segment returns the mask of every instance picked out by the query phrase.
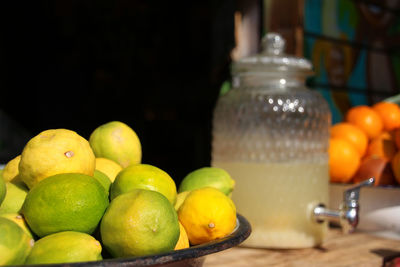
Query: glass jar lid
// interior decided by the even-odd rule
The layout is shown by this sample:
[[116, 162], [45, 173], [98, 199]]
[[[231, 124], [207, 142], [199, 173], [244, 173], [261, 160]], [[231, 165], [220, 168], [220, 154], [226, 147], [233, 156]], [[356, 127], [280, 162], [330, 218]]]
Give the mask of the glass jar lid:
[[258, 54], [240, 59], [233, 64], [232, 74], [236, 74], [249, 72], [253, 73], [278, 72], [299, 72], [305, 75], [312, 74], [312, 65], [310, 61], [306, 59], [284, 54], [285, 45], [285, 41], [283, 37], [276, 33], [268, 33], [263, 37], [261, 42], [262, 52]]

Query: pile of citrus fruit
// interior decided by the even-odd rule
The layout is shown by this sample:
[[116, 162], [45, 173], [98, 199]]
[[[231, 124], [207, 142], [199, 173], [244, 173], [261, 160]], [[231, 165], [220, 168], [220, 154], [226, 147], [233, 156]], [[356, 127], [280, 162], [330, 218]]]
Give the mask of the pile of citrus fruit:
[[9, 161], [1, 172], [0, 183], [0, 265], [40, 264], [97, 261], [106, 258], [119, 258], [152, 255], [190, 247], [224, 237], [233, 232], [236, 226], [236, 208], [230, 197], [235, 183], [228, 173], [222, 169], [213, 167], [205, 167], [194, 170], [184, 177], [178, 189], [170, 174], [155, 166], [142, 163], [142, 150], [140, 140], [132, 128], [120, 121], [113, 121], [95, 128], [88, 140], [73, 131], [66, 129], [52, 129], [43, 131], [29, 140], [19, 155]]
[[365, 105], [355, 106], [349, 109], [345, 116], [345, 121], [334, 124], [330, 130], [329, 163], [330, 179], [332, 183], [357, 183], [374, 176], [376, 180], [375, 185], [398, 185], [400, 182], [400, 107], [395, 103], [382, 101], [370, 106]]

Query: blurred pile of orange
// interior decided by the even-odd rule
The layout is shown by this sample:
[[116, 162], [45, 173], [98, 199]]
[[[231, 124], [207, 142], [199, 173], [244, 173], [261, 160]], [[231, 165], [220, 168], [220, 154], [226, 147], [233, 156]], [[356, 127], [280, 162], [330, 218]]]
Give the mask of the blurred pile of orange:
[[400, 184], [400, 109], [399, 105], [389, 102], [380, 102], [371, 106], [361, 105], [350, 108], [346, 114], [345, 121], [332, 125], [330, 133], [329, 160], [330, 181], [333, 183], [356, 183], [374, 176], [376, 180], [375, 185], [396, 185]]

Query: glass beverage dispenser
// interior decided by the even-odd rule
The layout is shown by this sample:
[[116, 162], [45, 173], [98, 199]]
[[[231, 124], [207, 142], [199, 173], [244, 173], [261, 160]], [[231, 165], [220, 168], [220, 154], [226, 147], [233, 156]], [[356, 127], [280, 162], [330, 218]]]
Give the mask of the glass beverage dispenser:
[[242, 245], [253, 247], [284, 248], [300, 248], [311, 247], [321, 244], [327, 231], [327, 221], [320, 223], [313, 219], [313, 210], [318, 204], [327, 205], [329, 180], [328, 157], [329, 130], [331, 122], [331, 115], [327, 102], [318, 92], [310, 90], [305, 86], [305, 79], [312, 74], [312, 64], [305, 59], [290, 56], [283, 53], [285, 43], [281, 36], [270, 32], [262, 41], [263, 50], [261, 54], [241, 59], [234, 64], [232, 74], [232, 89], [218, 99], [214, 113], [212, 151], [212, 165], [227, 170], [236, 182], [232, 197], [239, 212], [249, 220], [252, 226], [252, 234]]

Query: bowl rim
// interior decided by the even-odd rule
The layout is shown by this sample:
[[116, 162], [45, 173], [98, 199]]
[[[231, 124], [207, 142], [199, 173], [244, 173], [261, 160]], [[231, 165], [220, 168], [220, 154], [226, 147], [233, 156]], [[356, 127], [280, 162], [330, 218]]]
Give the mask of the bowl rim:
[[46, 264], [22, 265], [25, 266], [37, 266], [42, 265], [48, 267], [89, 267], [100, 266], [109, 267], [118, 265], [131, 266], [152, 266], [172, 263], [190, 259], [194, 259], [228, 249], [238, 245], [248, 238], [251, 232], [251, 226], [247, 219], [241, 215], [237, 213], [237, 226], [233, 232], [225, 237], [213, 241], [183, 249], [168, 252], [159, 254], [139, 257], [119, 258], [105, 259], [97, 261], [91, 261], [70, 263], [50, 264]]

